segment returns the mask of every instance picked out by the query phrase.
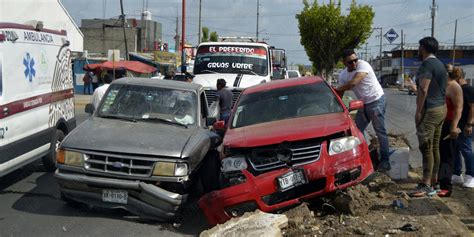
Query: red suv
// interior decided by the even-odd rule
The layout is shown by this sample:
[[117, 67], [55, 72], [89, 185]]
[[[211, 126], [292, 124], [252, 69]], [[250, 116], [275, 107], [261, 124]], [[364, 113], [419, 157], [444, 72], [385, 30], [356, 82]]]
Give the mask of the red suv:
[[268, 212], [276, 211], [299, 203], [306, 199], [352, 186], [362, 181], [371, 174], [373, 170], [368, 148], [363, 136], [349, 116], [349, 111], [363, 108], [362, 101], [352, 101], [348, 110], [341, 100], [326, 82], [318, 77], [306, 77], [270, 82], [245, 89], [233, 109], [224, 140], [224, 157], [221, 161], [220, 189], [204, 195], [199, 201], [199, 205], [205, 214], [210, 224], [214, 225], [256, 209]]

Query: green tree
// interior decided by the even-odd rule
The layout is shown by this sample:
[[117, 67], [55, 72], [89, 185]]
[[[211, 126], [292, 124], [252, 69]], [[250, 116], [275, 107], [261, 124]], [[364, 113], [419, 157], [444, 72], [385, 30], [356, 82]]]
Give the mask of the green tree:
[[209, 28], [205, 27], [202, 27], [202, 35], [201, 42], [208, 42], [209, 40]]
[[304, 8], [296, 17], [298, 21], [301, 38], [300, 42], [303, 45], [308, 56], [313, 65], [314, 73], [326, 77], [330, 77], [335, 66], [342, 56], [342, 51], [345, 49], [355, 48], [364, 43], [370, 37], [372, 22], [375, 14], [370, 6], [364, 5], [357, 5], [355, 0], [353, 0], [350, 6], [348, 15], [342, 15], [341, 10], [341, 1], [339, 0], [337, 4], [332, 0], [327, 4], [318, 4], [317, 0], [310, 4], [307, 0], [303, 0]]
[[209, 39], [209, 41], [213, 42], [217, 42], [218, 40], [218, 36], [217, 32], [213, 31], [214, 32], [211, 32]]
[[302, 76], [303, 74], [304, 76], [305, 70], [305, 68], [303, 64], [297, 64], [298, 70]]

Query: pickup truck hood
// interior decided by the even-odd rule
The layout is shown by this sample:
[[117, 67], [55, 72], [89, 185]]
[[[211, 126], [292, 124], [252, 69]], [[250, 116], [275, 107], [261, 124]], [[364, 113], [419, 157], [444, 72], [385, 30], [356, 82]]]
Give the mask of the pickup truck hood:
[[199, 128], [191, 126], [187, 128], [156, 122], [142, 122], [144, 121], [132, 122], [115, 119], [108, 119], [97, 117], [92, 117], [79, 126], [66, 137], [61, 146], [65, 148], [94, 151], [132, 154], [147, 155], [166, 157], [181, 158], [183, 150], [193, 137], [193, 135], [197, 133]]
[[228, 129], [224, 138], [224, 146], [235, 148], [242, 147], [255, 147], [281, 143], [285, 141], [294, 141], [307, 139], [327, 136], [339, 132], [348, 130], [351, 125], [351, 121], [348, 115], [344, 113], [332, 113], [334, 114], [329, 114], [289, 119], [259, 124], [233, 129]]
[[247, 74], [220, 74], [217, 73], [213, 74], [196, 74], [194, 78], [193, 77], [193, 82], [201, 85], [205, 87], [215, 88], [216, 86], [217, 79], [223, 78], [226, 82], [227, 87], [231, 89], [236, 88], [245, 88], [265, 82], [265, 77]]

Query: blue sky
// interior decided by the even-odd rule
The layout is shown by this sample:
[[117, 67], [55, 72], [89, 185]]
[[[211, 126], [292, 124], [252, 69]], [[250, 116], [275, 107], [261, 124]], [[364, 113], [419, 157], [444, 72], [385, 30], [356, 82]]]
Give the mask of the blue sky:
[[[302, 0], [260, 0], [260, 13], [259, 24], [260, 38], [266, 39], [268, 43], [277, 47], [286, 49], [290, 63], [300, 63], [309, 64], [308, 58], [300, 42], [298, 27], [295, 15], [301, 11], [303, 7]], [[384, 35], [391, 27], [400, 34], [402, 28], [406, 37], [406, 42], [416, 44], [420, 38], [431, 35], [431, 13], [430, 6], [433, 0], [358, 0], [357, 3], [372, 6], [375, 13], [373, 27], [382, 27]], [[255, 36], [257, 16], [257, 0], [202, 0], [202, 26], [208, 27], [211, 31], [215, 31], [221, 36]], [[452, 45], [454, 36], [454, 22], [458, 18], [457, 40], [458, 44], [474, 45], [474, 0], [436, 0], [438, 7], [435, 28], [435, 37], [443, 44]], [[61, 0], [79, 26], [81, 19], [87, 18], [117, 17], [120, 13], [119, 0]], [[163, 23], [163, 41], [172, 43], [175, 32], [177, 14], [181, 15], [181, 0], [148, 0], [148, 10], [152, 12], [153, 20]], [[186, 40], [194, 44], [198, 42], [198, 22], [199, 0], [186, 0], [187, 11]], [[126, 14], [128, 18], [139, 18], [143, 8], [143, 0], [123, 0]], [[368, 42], [368, 57], [374, 57], [378, 55], [379, 49], [379, 40], [374, 33]], [[389, 50], [400, 44], [400, 38], [391, 44], [383, 38], [383, 50]], [[342, 0], [343, 9], [347, 9], [352, 0]], [[329, 0], [319, 1], [318, 2], [329, 2]], [[365, 51], [365, 44], [361, 52]]]

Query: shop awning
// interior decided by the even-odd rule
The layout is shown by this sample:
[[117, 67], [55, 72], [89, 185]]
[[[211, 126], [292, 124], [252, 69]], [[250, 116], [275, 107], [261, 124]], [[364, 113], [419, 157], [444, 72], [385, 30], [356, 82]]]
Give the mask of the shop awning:
[[107, 61], [101, 64], [89, 64], [84, 66], [83, 69], [87, 71], [96, 71], [97, 69], [108, 70], [126, 70], [139, 73], [152, 73], [158, 70], [154, 67], [148, 65], [141, 62], [135, 61], [118, 61], [114, 62], [110, 61]]

